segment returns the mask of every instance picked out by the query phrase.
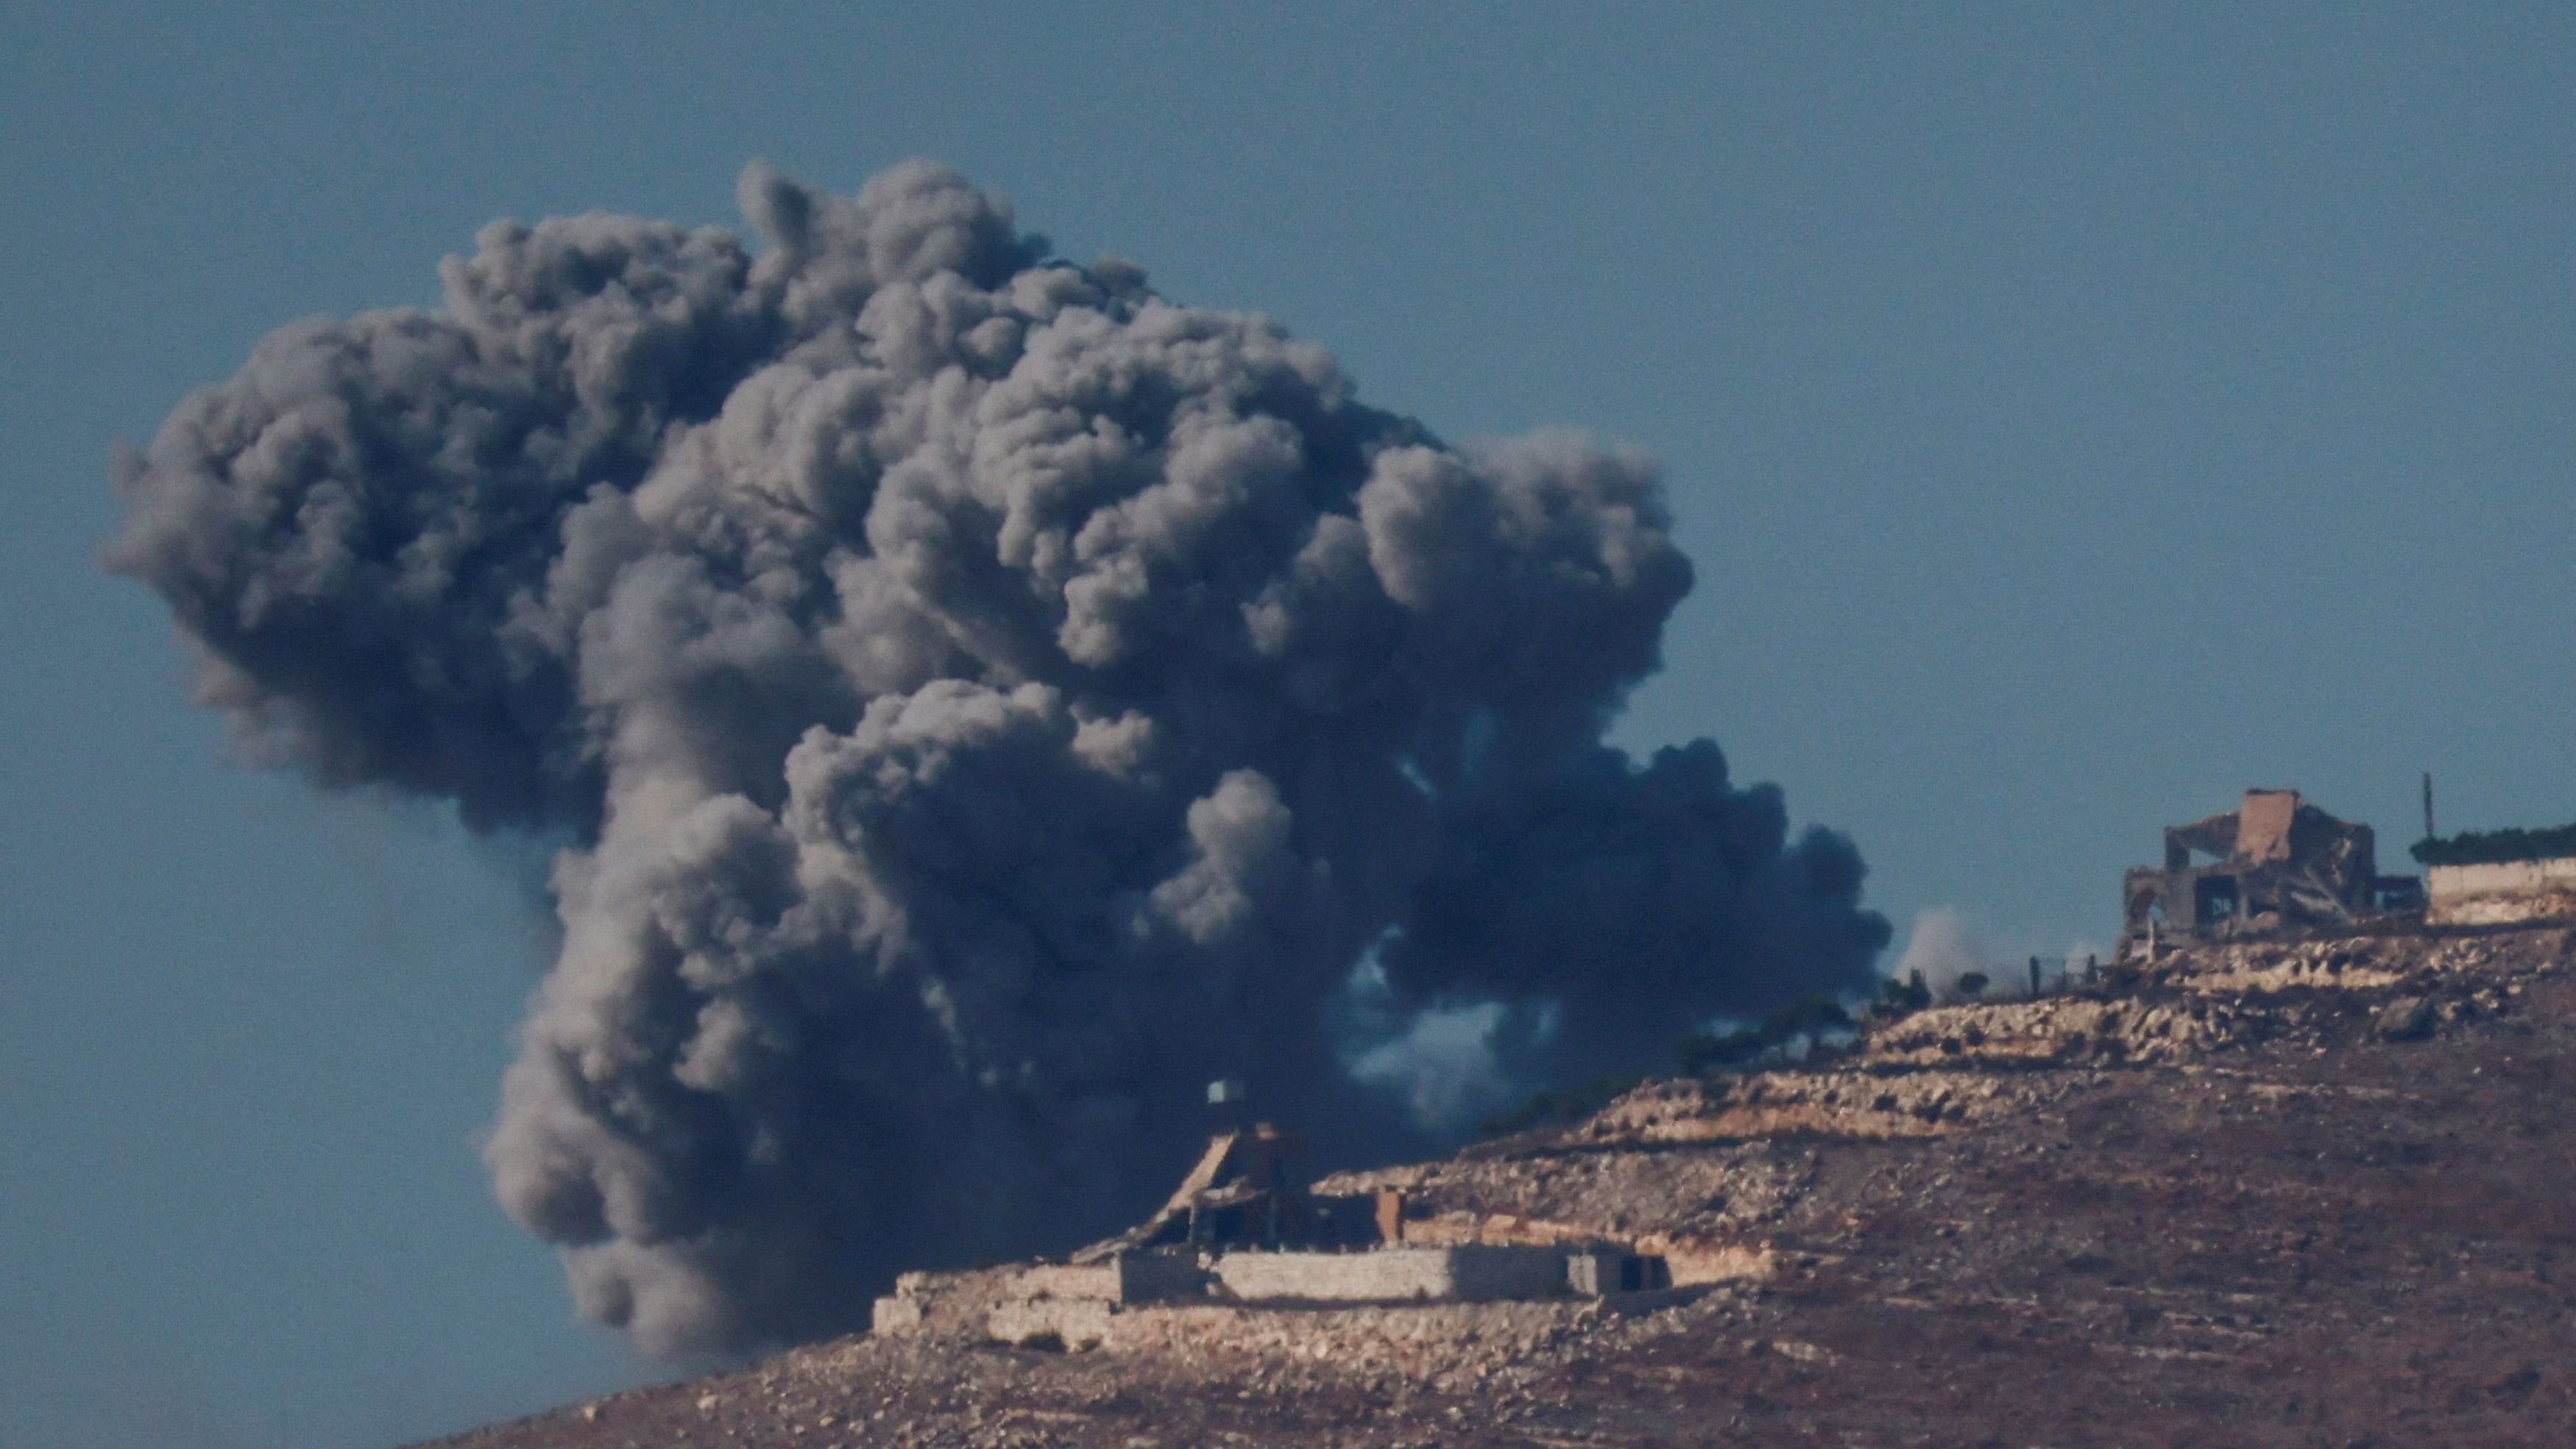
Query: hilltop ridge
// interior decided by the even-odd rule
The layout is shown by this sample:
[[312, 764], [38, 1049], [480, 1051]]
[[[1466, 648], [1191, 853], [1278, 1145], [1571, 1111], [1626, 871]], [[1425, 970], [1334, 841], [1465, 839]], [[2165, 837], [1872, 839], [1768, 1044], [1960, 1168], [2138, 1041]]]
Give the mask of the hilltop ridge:
[[2551, 926], [2240, 941], [2174, 951], [2062, 996], [1937, 1007], [1870, 1024], [1849, 1052], [1804, 1063], [1644, 1084], [1584, 1120], [1478, 1144], [1449, 1159], [1336, 1176], [1319, 1191], [1401, 1190], [1424, 1242], [1614, 1241], [1666, 1257], [1673, 1287], [1597, 1299], [1331, 1308], [1160, 1305], [1121, 1312], [1092, 1352], [1047, 1352], [986, 1344], [970, 1311], [912, 1333], [812, 1344], [735, 1373], [636, 1391], [440, 1442], [443, 1449], [546, 1449], [581, 1444], [1010, 1446], [1864, 1444], [2560, 1445], [2576, 1441], [2576, 1377], [2562, 1353], [2575, 1319], [2575, 1123], [2563, 1106], [2576, 1063], [2576, 935]]

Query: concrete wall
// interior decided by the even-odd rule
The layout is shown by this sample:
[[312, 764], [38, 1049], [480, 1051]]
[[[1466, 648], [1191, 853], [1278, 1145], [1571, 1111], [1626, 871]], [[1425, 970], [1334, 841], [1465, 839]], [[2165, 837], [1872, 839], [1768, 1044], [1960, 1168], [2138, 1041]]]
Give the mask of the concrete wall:
[[1463, 1245], [1454, 1247], [1390, 1248], [1356, 1253], [1236, 1252], [1217, 1258], [1213, 1271], [1228, 1292], [1241, 1301], [1285, 1300], [1323, 1302], [1475, 1301], [1549, 1296], [1567, 1291], [1566, 1252], [1560, 1248]]
[[1565, 1259], [1566, 1286], [1578, 1296], [1605, 1296], [1619, 1293], [1657, 1290], [1672, 1286], [1671, 1271], [1663, 1258], [1632, 1253], [1614, 1248], [1599, 1248], [1574, 1251]]
[[1114, 1263], [1083, 1266], [1044, 1265], [1027, 1269], [1020, 1273], [1014, 1283], [1014, 1291], [1019, 1297], [1112, 1302], [1120, 1299], [1119, 1275]]
[[1017, 1298], [1133, 1304], [1204, 1297], [1210, 1277], [1193, 1252], [1132, 1252], [1119, 1254], [1106, 1263], [1079, 1266], [1043, 1265], [1022, 1270], [1012, 1282], [1010, 1292]]
[[2456, 866], [2434, 866], [2427, 869], [2428, 920], [2436, 924], [2478, 925], [2576, 917], [2576, 857], [2544, 860]]
[[978, 1332], [993, 1305], [1017, 1295], [1016, 1271], [996, 1269], [949, 1273], [906, 1273], [897, 1279], [894, 1294], [874, 1300], [872, 1319], [873, 1330], [889, 1335], [916, 1334], [932, 1337]]

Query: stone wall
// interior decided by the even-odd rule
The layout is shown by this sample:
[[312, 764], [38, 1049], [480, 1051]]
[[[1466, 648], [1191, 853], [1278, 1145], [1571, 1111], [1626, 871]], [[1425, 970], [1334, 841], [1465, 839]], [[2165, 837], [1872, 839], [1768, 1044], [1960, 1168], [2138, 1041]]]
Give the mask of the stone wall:
[[991, 1308], [1018, 1296], [1015, 1271], [995, 1269], [953, 1273], [907, 1273], [898, 1277], [893, 1294], [875, 1300], [871, 1328], [881, 1334], [938, 1337], [980, 1334]]
[[2576, 918], [2576, 857], [2543, 860], [2455, 866], [2433, 866], [2427, 870], [2428, 920], [2439, 925], [2485, 925]]
[[1041, 1265], [1023, 1270], [1015, 1281], [1014, 1290], [1020, 1297], [1111, 1302], [1122, 1301], [1117, 1265], [1113, 1262], [1087, 1266]]
[[902, 1275], [894, 1294], [875, 1300], [873, 1328], [878, 1335], [947, 1339], [969, 1337], [1020, 1345], [1095, 1346], [1130, 1314], [1195, 1304], [1226, 1313], [1264, 1304], [1425, 1306], [1634, 1295], [1668, 1287], [1683, 1278], [1681, 1260], [1596, 1243], [1504, 1244], [1465, 1242], [1347, 1252], [1232, 1252], [1207, 1261], [1194, 1252], [1126, 1252], [1105, 1263]]
[[1194, 1252], [1133, 1252], [1118, 1254], [1106, 1263], [1083, 1265], [1044, 1264], [1021, 1270], [1010, 1283], [1010, 1294], [1018, 1299], [1101, 1302], [1128, 1305], [1205, 1297], [1211, 1277]]
[[1450, 1247], [1389, 1248], [1355, 1253], [1235, 1252], [1216, 1259], [1213, 1271], [1228, 1293], [1239, 1301], [1298, 1301], [1322, 1303], [1437, 1301], [1480, 1301], [1551, 1296], [1568, 1292], [1566, 1253], [1563, 1248], [1465, 1245]]

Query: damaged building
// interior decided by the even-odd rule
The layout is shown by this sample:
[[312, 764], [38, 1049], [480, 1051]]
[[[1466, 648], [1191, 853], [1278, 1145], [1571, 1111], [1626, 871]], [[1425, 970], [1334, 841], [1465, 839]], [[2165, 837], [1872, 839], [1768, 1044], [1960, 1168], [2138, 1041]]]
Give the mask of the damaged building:
[[1074, 1255], [1075, 1264], [1105, 1261], [1115, 1254], [1164, 1249], [1223, 1251], [1233, 1249], [1326, 1249], [1367, 1245], [1377, 1233], [1374, 1205], [1363, 1200], [1322, 1197], [1307, 1192], [1293, 1165], [1303, 1140], [1266, 1122], [1214, 1133], [1201, 1157], [1161, 1209], [1130, 1231]]
[[1500, 1300], [1603, 1296], [1670, 1286], [1664, 1260], [1606, 1240], [1541, 1244], [1408, 1241], [1406, 1197], [1392, 1189], [1361, 1196], [1315, 1195], [1293, 1169], [1300, 1140], [1264, 1122], [1218, 1131], [1165, 1205], [1133, 1229], [1055, 1262], [991, 1274], [906, 1274], [874, 1308], [878, 1333], [906, 1333], [961, 1314], [980, 1320], [983, 1335], [998, 1342], [1083, 1347], [1103, 1341], [1116, 1313], [1145, 1306], [1194, 1303], [1251, 1307], [1492, 1302]]
[[2301, 926], [2346, 923], [2368, 915], [2423, 908], [2423, 886], [2418, 876], [2378, 874], [2373, 831], [2368, 826], [2340, 820], [2289, 790], [2248, 789], [2238, 809], [2164, 831], [2163, 866], [2134, 868], [2124, 875], [2123, 952], [2160, 940], [2192, 940], [2251, 934]]

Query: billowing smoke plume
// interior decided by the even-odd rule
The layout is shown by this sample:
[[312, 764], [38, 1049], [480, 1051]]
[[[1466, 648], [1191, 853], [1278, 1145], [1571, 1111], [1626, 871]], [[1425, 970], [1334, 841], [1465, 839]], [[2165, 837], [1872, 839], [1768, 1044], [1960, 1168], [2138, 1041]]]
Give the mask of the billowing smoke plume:
[[2101, 946], [2079, 939], [2066, 946], [2062, 955], [2036, 955], [1998, 943], [1971, 915], [1955, 906], [1938, 906], [1917, 912], [1906, 943], [1890, 970], [1891, 978], [1902, 982], [1918, 977], [1937, 1001], [1952, 1001], [1975, 996], [1991, 989], [2003, 994], [2023, 994], [2031, 991], [2030, 965], [2038, 964], [2040, 990], [2063, 989], [2070, 975], [2094, 968], [2111, 957]]
[[1961, 977], [1974, 978], [1980, 989], [1986, 984], [2009, 981], [2009, 959], [1964, 911], [1949, 905], [1922, 910], [1916, 914], [1906, 944], [1890, 973], [1895, 980], [1904, 981], [1919, 977], [1936, 1000], [1954, 1000], [1962, 996]]
[[507, 1210], [563, 1252], [583, 1310], [663, 1352], [790, 1338], [847, 1326], [894, 1267], [1080, 1242], [1155, 1199], [1187, 1156], [1204, 1081], [1230, 1074], [1341, 1154], [1389, 1147], [1405, 1122], [1383, 1056], [1427, 1010], [1492, 1026], [1496, 1057], [1520, 1074], [1654, 1064], [1695, 1021], [1865, 981], [1888, 928], [1857, 906], [1862, 864], [1838, 836], [1789, 837], [1776, 790], [1736, 788], [1705, 740], [1634, 763], [1600, 738], [1691, 581], [1649, 462], [1560, 433], [1465, 447], [1357, 402], [1330, 355], [1259, 318], [1171, 306], [1125, 263], [1068, 264], [951, 171], [915, 162], [839, 199], [752, 167], [739, 192], [759, 248], [728, 233], [604, 215], [487, 227], [475, 256], [445, 263], [443, 305], [282, 329], [230, 381], [192, 395], [118, 479], [129, 514], [109, 562], [165, 596], [248, 752], [320, 780], [451, 800], [471, 827], [554, 838], [562, 950], [534, 1005], [487, 1150]]

